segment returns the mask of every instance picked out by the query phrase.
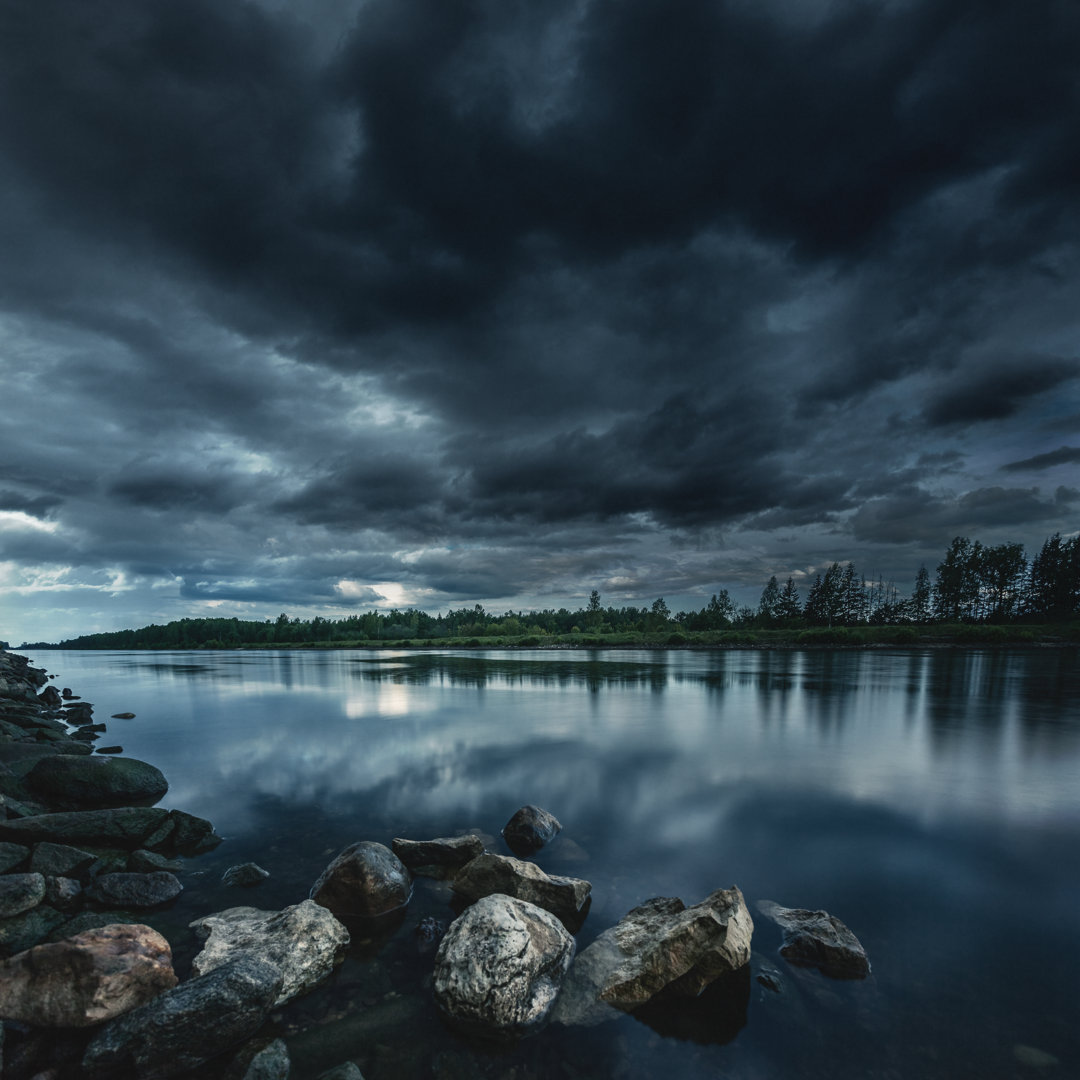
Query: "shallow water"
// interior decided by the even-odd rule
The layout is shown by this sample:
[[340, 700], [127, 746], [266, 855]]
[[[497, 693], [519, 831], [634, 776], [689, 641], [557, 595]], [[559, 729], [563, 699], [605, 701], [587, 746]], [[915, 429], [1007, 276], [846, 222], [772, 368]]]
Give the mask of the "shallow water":
[[[891, 1078], [1080, 1076], [1080, 667], [1075, 650], [799, 652], [560, 651], [385, 652], [41, 652], [30, 656], [90, 702], [110, 727], [102, 741], [162, 767], [172, 787], [163, 804], [210, 818], [228, 842], [186, 865], [184, 893], [173, 910], [149, 919], [172, 939], [181, 972], [198, 948], [185, 923], [196, 916], [241, 903], [274, 909], [300, 901], [332, 855], [354, 840], [420, 839], [477, 829], [505, 853], [498, 832], [515, 808], [531, 801], [556, 813], [565, 831], [536, 861], [550, 872], [585, 877], [593, 883], [593, 905], [578, 939], [579, 950], [643, 899], [663, 894], [695, 903], [716, 888], [739, 884], [755, 917], [753, 971], [779, 970], [782, 994], [751, 981], [745, 1013], [707, 995], [676, 1015], [626, 1017], [590, 1030], [554, 1027], [508, 1051], [474, 1046], [443, 1028], [430, 997], [431, 956], [419, 954], [412, 932], [422, 916], [452, 920], [446, 885], [421, 878], [404, 915], [375, 939], [357, 942], [331, 981], [276, 1013], [273, 1025], [287, 1037], [297, 1080], [352, 1058], [368, 1078], [469, 1077]], [[860, 936], [874, 968], [865, 982], [839, 982], [788, 965], [776, 954], [780, 934], [753, 906], [760, 899], [832, 912]], [[273, 876], [251, 891], [218, 885], [224, 868], [252, 858]], [[122, 710], [137, 713], [135, 720], [106, 720]]]

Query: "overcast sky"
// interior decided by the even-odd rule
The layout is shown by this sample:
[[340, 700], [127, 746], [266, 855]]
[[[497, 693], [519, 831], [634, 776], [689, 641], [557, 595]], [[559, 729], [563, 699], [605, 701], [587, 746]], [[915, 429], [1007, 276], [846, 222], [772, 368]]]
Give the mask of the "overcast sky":
[[577, 607], [598, 587], [605, 602], [701, 607], [720, 587], [754, 603], [769, 575], [805, 582], [835, 558], [909, 591], [918, 566], [934, 568], [954, 535], [1038, 547], [1048, 534], [1080, 527], [1080, 6], [1073, 0], [616, 0], [174, 0], [0, 0], [0, 635], [15, 643], [213, 613], [258, 618], [398, 606]]

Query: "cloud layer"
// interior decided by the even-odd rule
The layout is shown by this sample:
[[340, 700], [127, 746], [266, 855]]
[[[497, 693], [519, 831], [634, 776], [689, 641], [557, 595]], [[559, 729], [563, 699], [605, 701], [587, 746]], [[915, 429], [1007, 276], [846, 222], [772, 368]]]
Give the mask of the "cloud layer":
[[1080, 115], [1075, 79], [1080, 13], [1065, 1], [1025, 7], [944, 0], [767, 1], [556, 0], [543, 6], [476, 0], [327, 0], [298, 13], [279, 3], [148, 5], [132, 0], [48, 0], [4, 11], [0, 49], [0, 346], [4, 391], [0, 481], [0, 582], [14, 611], [4, 637], [45, 638], [214, 610], [264, 615], [376, 604], [572, 605], [597, 586], [611, 602], [666, 596], [700, 603], [721, 586], [755, 592], [770, 573], [800, 575], [838, 557], [906, 583], [958, 533], [1033, 543], [1077, 526], [1078, 334]]

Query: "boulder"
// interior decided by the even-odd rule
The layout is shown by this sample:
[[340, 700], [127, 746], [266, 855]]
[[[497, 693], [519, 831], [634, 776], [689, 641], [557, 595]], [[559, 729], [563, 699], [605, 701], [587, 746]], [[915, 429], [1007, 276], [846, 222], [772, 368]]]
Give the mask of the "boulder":
[[81, 883], [75, 879], [63, 876], [46, 876], [45, 902], [59, 911], [68, 912], [73, 911], [81, 905], [83, 891]]
[[535, 864], [511, 857], [485, 853], [470, 861], [458, 874], [451, 885], [455, 893], [471, 902], [492, 894], [501, 893], [541, 907], [555, 915], [573, 932], [580, 928], [591, 892], [591, 884], [586, 880], [549, 875]]
[[365, 1080], [358, 1066], [351, 1062], [346, 1062], [322, 1073], [315, 1080]]
[[392, 839], [392, 850], [407, 868], [414, 872], [420, 867], [443, 867], [456, 868], [462, 866], [483, 853], [484, 849], [483, 841], [479, 837], [467, 835], [453, 838], [438, 838], [426, 841], [415, 841], [399, 838]]
[[573, 937], [552, 914], [534, 905], [503, 895], [492, 895], [479, 900], [452, 924], [435, 955], [434, 986], [435, 1001], [450, 1022], [468, 1033], [501, 1039], [513, 1039], [533, 1033], [543, 1025], [559, 991], [560, 982], [572, 962], [575, 946]]
[[45, 896], [45, 879], [42, 874], [32, 872], [0, 876], [0, 918], [9, 918], [20, 915], [32, 909], [42, 902]]
[[221, 840], [209, 822], [180, 811], [151, 807], [121, 807], [106, 809], [82, 810], [40, 814], [29, 817], [0, 821], [0, 841], [31, 842], [49, 841], [59, 843], [113, 846], [129, 849], [145, 848], [168, 853], [197, 854], [215, 847]]
[[49, 708], [58, 708], [61, 704], [63, 699], [61, 694], [53, 685], [48, 685], [37, 697], [42, 704]]
[[48, 842], [41, 842], [34, 846], [29, 868], [45, 875], [56, 875], [79, 878], [85, 875], [95, 860], [96, 856], [76, 847]]
[[249, 1038], [263, 1023], [282, 985], [282, 973], [274, 966], [249, 956], [241, 956], [225, 965], [164, 992], [154, 1000], [107, 1023], [88, 1045], [81, 1064], [86, 1076], [100, 1080], [133, 1074], [144, 1080], [158, 1080], [195, 1069], [212, 1058]]
[[788, 961], [799, 966], [816, 967], [824, 974], [837, 979], [863, 979], [870, 973], [870, 965], [864, 948], [849, 928], [838, 919], [822, 910], [815, 911], [785, 908], [768, 899], [757, 903], [760, 912], [783, 928], [783, 942], [780, 952]]
[[69, 1028], [96, 1025], [141, 1005], [176, 985], [170, 946], [162, 936], [146, 925], [110, 925], [54, 943], [39, 945], [0, 962], [0, 1016], [36, 1026]]
[[539, 850], [554, 839], [562, 829], [561, 823], [549, 812], [533, 805], [526, 805], [514, 813], [502, 830], [502, 834], [507, 844], [516, 855], [523, 856], [531, 854]]
[[26, 912], [10, 918], [0, 918], [0, 957], [12, 956], [40, 943], [53, 931], [68, 921], [68, 916], [43, 903]]
[[342, 958], [350, 940], [349, 932], [327, 909], [309, 899], [278, 912], [263, 911], [250, 907], [237, 907], [198, 919], [188, 925], [205, 944], [192, 963], [193, 974], [202, 975], [217, 968], [241, 954], [250, 955], [274, 965], [282, 972], [283, 983], [274, 1004], [283, 1004], [321, 982]]
[[291, 1069], [291, 1062], [285, 1040], [278, 1038], [261, 1047], [256, 1043], [254, 1053], [250, 1044], [242, 1049], [226, 1072], [224, 1080], [288, 1080]]
[[175, 873], [183, 867], [180, 860], [170, 859], [160, 853], [148, 851], [144, 849], [137, 849], [128, 856], [125, 869], [132, 872], [147, 873], [159, 870], [163, 870]]
[[252, 862], [248, 862], [230, 867], [224, 873], [222, 879], [222, 885], [233, 887], [249, 887], [259, 884], [270, 876], [269, 872]]
[[57, 756], [41, 759], [26, 776], [29, 787], [59, 809], [83, 809], [138, 805], [148, 805], [161, 799], [168, 792], [168, 784], [163, 774], [153, 765], [131, 758], [113, 758], [94, 756]]
[[99, 755], [106, 755], [119, 754], [123, 752], [123, 747], [120, 745], [111, 745], [107, 746], [100, 746], [95, 748], [94, 752]]
[[311, 888], [310, 898], [335, 914], [376, 917], [397, 909], [408, 903], [412, 890], [412, 875], [398, 857], [382, 844], [364, 841], [351, 845], [333, 860]]
[[178, 896], [183, 887], [175, 875], [167, 871], [155, 871], [148, 873], [118, 872], [103, 874], [96, 878], [86, 891], [87, 899], [105, 906], [119, 906], [138, 909], [154, 907], [169, 902]]
[[615, 1010], [632, 1011], [659, 995], [694, 997], [721, 975], [738, 970], [750, 961], [753, 924], [740, 890], [736, 887], [715, 891], [701, 903], [687, 908], [679, 898], [655, 898], [632, 910], [579, 955], [566, 980], [553, 1019], [564, 1024], [595, 1024], [616, 1015]]
[[8, 842], [0, 843], [0, 874], [6, 873], [24, 862], [30, 855], [30, 849], [23, 845]]
[[132, 712], [120, 712], [122, 713], [112, 714], [111, 718], [116, 719], [121, 719], [125, 720], [134, 719], [136, 715]]

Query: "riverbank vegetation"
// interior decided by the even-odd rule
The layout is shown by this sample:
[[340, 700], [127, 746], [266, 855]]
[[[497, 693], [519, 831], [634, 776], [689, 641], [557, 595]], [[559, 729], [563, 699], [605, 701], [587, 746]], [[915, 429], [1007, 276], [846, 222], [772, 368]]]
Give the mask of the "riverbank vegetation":
[[416, 609], [367, 612], [338, 618], [292, 618], [284, 612], [274, 620], [255, 621], [232, 618], [191, 618], [129, 630], [87, 635], [55, 643], [25, 643], [21, 648], [136, 649], [435, 646], [444, 647], [637, 646], [766, 647], [911, 644], [994, 644], [1080, 641], [1080, 538], [1054, 535], [1029, 562], [1020, 544], [985, 545], [960, 536], [951, 543], [933, 578], [925, 568], [920, 569], [911, 593], [903, 597], [893, 583], [864, 577], [851, 562], [833, 563], [810, 584], [804, 597], [792, 576], [782, 585], [774, 575], [764, 586], [757, 608], [736, 605], [723, 588], [701, 609], [672, 613], [662, 597], [648, 606], [605, 606], [597, 589], [584, 608], [492, 614], [478, 604], [433, 615]]

